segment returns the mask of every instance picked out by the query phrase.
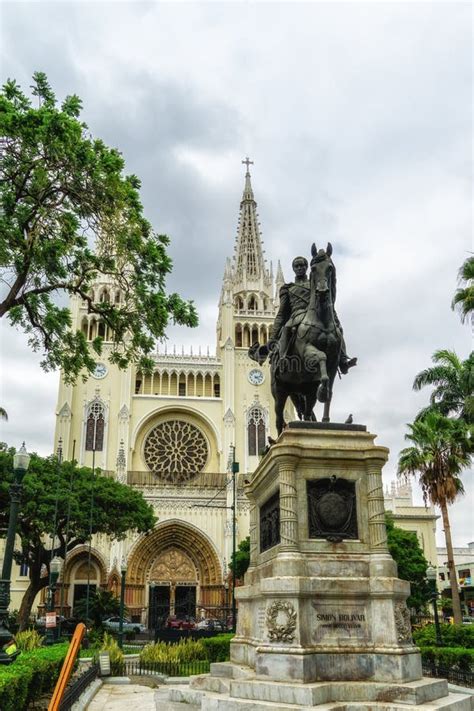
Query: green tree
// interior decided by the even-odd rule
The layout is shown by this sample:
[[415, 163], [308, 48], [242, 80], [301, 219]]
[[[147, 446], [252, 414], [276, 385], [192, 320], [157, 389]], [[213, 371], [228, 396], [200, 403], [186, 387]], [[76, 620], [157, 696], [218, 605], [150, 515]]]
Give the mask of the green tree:
[[[156, 339], [163, 337], [168, 322], [196, 326], [197, 316], [193, 304], [165, 291], [165, 278], [173, 266], [167, 253], [168, 237], [156, 234], [144, 216], [139, 194], [140, 182], [136, 176], [123, 174], [124, 161], [118, 150], [109, 148], [100, 140], [91, 136], [85, 123], [79, 120], [81, 101], [76, 95], [69, 96], [59, 105], [44, 73], [33, 74], [32, 92], [37, 101], [35, 107], [14, 80], [8, 80], [0, 93], [0, 275], [3, 286], [0, 317], [7, 316], [11, 324], [27, 333], [31, 348], [43, 351], [42, 367], [47, 370], [61, 367], [67, 380], [73, 381], [83, 369], [91, 373], [102, 350], [102, 337], [95, 338], [90, 349], [83, 333], [71, 329], [71, 312], [57, 298], [65, 295], [76, 296], [109, 327], [113, 339], [109, 360], [124, 369], [131, 360], [144, 370], [151, 367], [150, 355]], [[93, 281], [102, 275], [121, 292], [120, 303], [113, 300], [96, 303], [91, 292]], [[95, 239], [96, 251], [89, 247]]]
[[455, 623], [460, 624], [462, 620], [459, 594], [456, 575], [448, 508], [464, 490], [459, 474], [470, 464], [473, 445], [472, 431], [464, 421], [447, 418], [435, 411], [430, 411], [422, 418], [409, 425], [409, 432], [404, 438], [412, 444], [399, 453], [398, 473], [406, 478], [414, 476], [420, 483], [425, 501], [438, 506], [441, 511], [447, 551], [447, 566], [449, 570]]
[[[26, 628], [34, 599], [39, 591], [48, 585], [49, 565], [52, 555], [65, 556], [68, 508], [70, 503], [68, 551], [89, 540], [90, 504], [93, 491], [92, 524], [92, 533], [102, 533], [113, 539], [123, 539], [131, 531], [145, 532], [153, 528], [156, 520], [153, 510], [140, 493], [123, 484], [84, 467], [77, 467], [74, 462], [59, 463], [56, 457], [43, 458], [32, 454], [29, 468], [24, 478], [17, 531], [22, 547], [15, 552], [15, 561], [28, 564], [30, 581], [22, 601], [19, 613], [20, 630]], [[12, 480], [14, 449], [4, 449], [0, 453], [0, 530], [6, 531], [9, 511], [9, 485]], [[58, 503], [56, 531], [54, 527], [56, 500]], [[51, 552], [53, 536], [55, 541], [55, 551]], [[72, 474], [72, 490], [69, 488]]]
[[473, 312], [474, 308], [474, 256], [470, 256], [465, 260], [460, 269], [459, 274], [459, 280], [462, 286], [456, 290], [452, 303], [452, 308], [459, 310], [462, 323]]
[[[105, 590], [97, 590], [90, 595], [88, 608], [89, 618], [92, 622], [94, 627], [97, 629], [101, 628], [103, 620], [111, 616], [117, 616], [120, 612], [120, 600], [114, 596], [112, 592]], [[73, 611], [74, 617], [86, 621], [87, 607], [87, 603], [85, 599], [81, 599], [77, 603]]]
[[250, 563], [250, 537], [248, 536], [238, 544], [238, 548], [235, 554], [235, 559], [232, 553], [231, 561], [229, 565], [230, 570], [233, 571], [235, 563], [235, 576], [239, 579], [243, 579], [244, 575], [248, 568]]
[[2, 407], [0, 407], [0, 420], [3, 420], [8, 421], [8, 414], [6, 410]]
[[425, 608], [430, 599], [430, 589], [426, 577], [426, 572], [428, 564], [418, 540], [416, 533], [403, 530], [395, 525], [392, 514], [388, 511], [385, 516], [386, 522], [388, 546], [390, 553], [397, 564], [399, 578], [408, 581], [411, 587], [411, 592], [407, 602], [408, 607], [419, 611]]
[[474, 423], [474, 352], [465, 360], [461, 360], [454, 351], [446, 350], [438, 350], [432, 355], [433, 366], [422, 371], [414, 378], [413, 389], [418, 391], [428, 385], [434, 387], [430, 397], [430, 406], [420, 411], [418, 418], [423, 417], [429, 409], [434, 409], [445, 415], [454, 415], [465, 420], [470, 423]]

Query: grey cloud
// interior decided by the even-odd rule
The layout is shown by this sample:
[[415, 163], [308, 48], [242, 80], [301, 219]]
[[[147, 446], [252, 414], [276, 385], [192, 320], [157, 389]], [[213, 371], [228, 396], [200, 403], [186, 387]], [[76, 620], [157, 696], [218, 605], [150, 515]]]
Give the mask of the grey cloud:
[[[466, 157], [472, 152], [472, 8], [463, 4], [428, 3], [276, 4], [44, 3], [3, 4], [3, 71], [26, 87], [35, 68], [45, 70], [59, 96], [76, 91], [84, 101], [84, 118], [94, 134], [123, 151], [127, 170], [141, 177], [144, 208], [157, 231], [169, 233], [174, 269], [167, 286], [196, 301], [202, 320], [198, 330], [171, 327], [169, 343], [214, 347], [218, 298], [225, 259], [233, 250], [243, 178], [240, 160], [247, 152], [255, 161], [252, 176], [268, 259], [281, 259], [286, 278], [291, 276], [290, 262], [295, 253], [308, 254], [311, 242], [332, 242], [338, 274], [338, 308], [351, 354], [359, 356], [359, 366], [338, 384], [332, 411], [339, 420], [351, 411], [392, 449], [385, 479], [393, 477], [406, 426], [429, 395], [410, 391], [414, 374], [429, 364], [432, 352], [439, 347], [455, 348], [464, 358], [469, 351], [468, 332], [449, 308], [459, 266], [472, 246], [472, 213], [466, 184], [472, 182], [472, 167]], [[26, 435], [46, 454], [51, 445], [56, 392], [54, 376], [44, 376], [22, 340], [2, 333], [3, 372], [14, 369], [17, 377], [4, 379], [2, 397], [15, 414], [7, 425], [9, 442]], [[453, 526], [457, 542], [474, 538], [467, 514], [473, 493], [473, 486], [453, 512]], [[206, 171], [181, 156], [190, 150], [201, 156]], [[226, 170], [212, 174], [206, 162], [219, 157]]]

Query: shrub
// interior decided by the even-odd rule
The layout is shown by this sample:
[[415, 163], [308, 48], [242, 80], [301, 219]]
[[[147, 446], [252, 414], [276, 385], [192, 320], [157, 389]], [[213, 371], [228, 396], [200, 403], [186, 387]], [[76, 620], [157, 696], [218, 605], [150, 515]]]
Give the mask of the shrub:
[[[441, 624], [440, 626], [443, 645], [447, 647], [461, 647], [467, 649], [474, 649], [474, 626], [466, 625], [461, 625]], [[413, 632], [413, 637], [416, 644], [421, 647], [430, 647], [436, 645], [436, 630], [434, 624], [429, 624]]]
[[465, 649], [457, 647], [420, 647], [423, 660], [439, 666], [459, 671], [472, 671], [474, 664], [474, 650], [470, 649]]
[[15, 635], [15, 640], [18, 648], [22, 651], [30, 651], [41, 647], [45, 638], [39, 634], [37, 630], [33, 629], [30, 629], [19, 632]]
[[94, 656], [97, 657], [98, 653], [103, 652], [107, 652], [109, 653], [111, 665], [115, 666], [119, 666], [123, 664], [124, 660], [124, 655], [118, 644], [117, 640], [113, 636], [106, 632], [104, 632], [103, 641], [97, 653], [97, 651]]
[[146, 645], [140, 653], [140, 661], [145, 662], [188, 662], [207, 659], [207, 655], [202, 641], [187, 638], [181, 640], [176, 644], [161, 642]]
[[5, 711], [24, 711], [32, 700], [36, 700], [44, 693], [51, 691], [56, 683], [68, 647], [65, 643], [46, 648], [36, 649], [29, 652], [24, 652], [11, 664], [7, 666], [0, 666], [0, 710]]
[[218, 662], [230, 660], [230, 642], [233, 637], [233, 633], [228, 633], [202, 639], [202, 643], [206, 651], [207, 657], [210, 662]]

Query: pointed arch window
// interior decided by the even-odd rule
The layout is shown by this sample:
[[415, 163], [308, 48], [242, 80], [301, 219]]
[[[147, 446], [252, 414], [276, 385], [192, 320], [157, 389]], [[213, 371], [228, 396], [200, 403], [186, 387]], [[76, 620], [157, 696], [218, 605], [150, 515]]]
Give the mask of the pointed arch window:
[[89, 405], [86, 423], [86, 430], [85, 447], [86, 451], [103, 451], [105, 422], [105, 409], [103, 404], [99, 400], [95, 400]]
[[249, 412], [247, 420], [247, 429], [248, 451], [249, 456], [255, 456], [265, 449], [266, 443], [266, 413], [261, 407], [253, 407]]

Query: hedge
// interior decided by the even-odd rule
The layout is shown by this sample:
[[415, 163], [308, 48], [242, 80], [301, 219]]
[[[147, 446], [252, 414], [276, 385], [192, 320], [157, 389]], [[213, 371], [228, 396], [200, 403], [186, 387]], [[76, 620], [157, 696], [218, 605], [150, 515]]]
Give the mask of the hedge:
[[423, 661], [429, 662], [441, 667], [450, 668], [456, 671], [465, 671], [469, 672], [473, 670], [474, 666], [474, 649], [465, 649], [458, 647], [422, 647], [421, 645], [420, 649]]
[[[463, 625], [441, 624], [440, 627], [441, 631], [442, 643], [447, 647], [461, 647], [467, 649], [474, 649], [474, 625]], [[436, 645], [436, 632], [434, 624], [429, 624], [413, 632], [413, 637], [416, 644], [421, 647], [430, 647]]]
[[13, 663], [6, 665], [0, 665], [0, 711], [24, 711], [31, 701], [37, 701], [42, 694], [52, 691], [59, 675], [62, 664], [67, 652], [68, 644], [61, 644], [22, 653]]
[[207, 657], [210, 662], [218, 662], [230, 660], [230, 642], [233, 637], [233, 633], [225, 633], [212, 637], [202, 638], [201, 641], [206, 650]]

